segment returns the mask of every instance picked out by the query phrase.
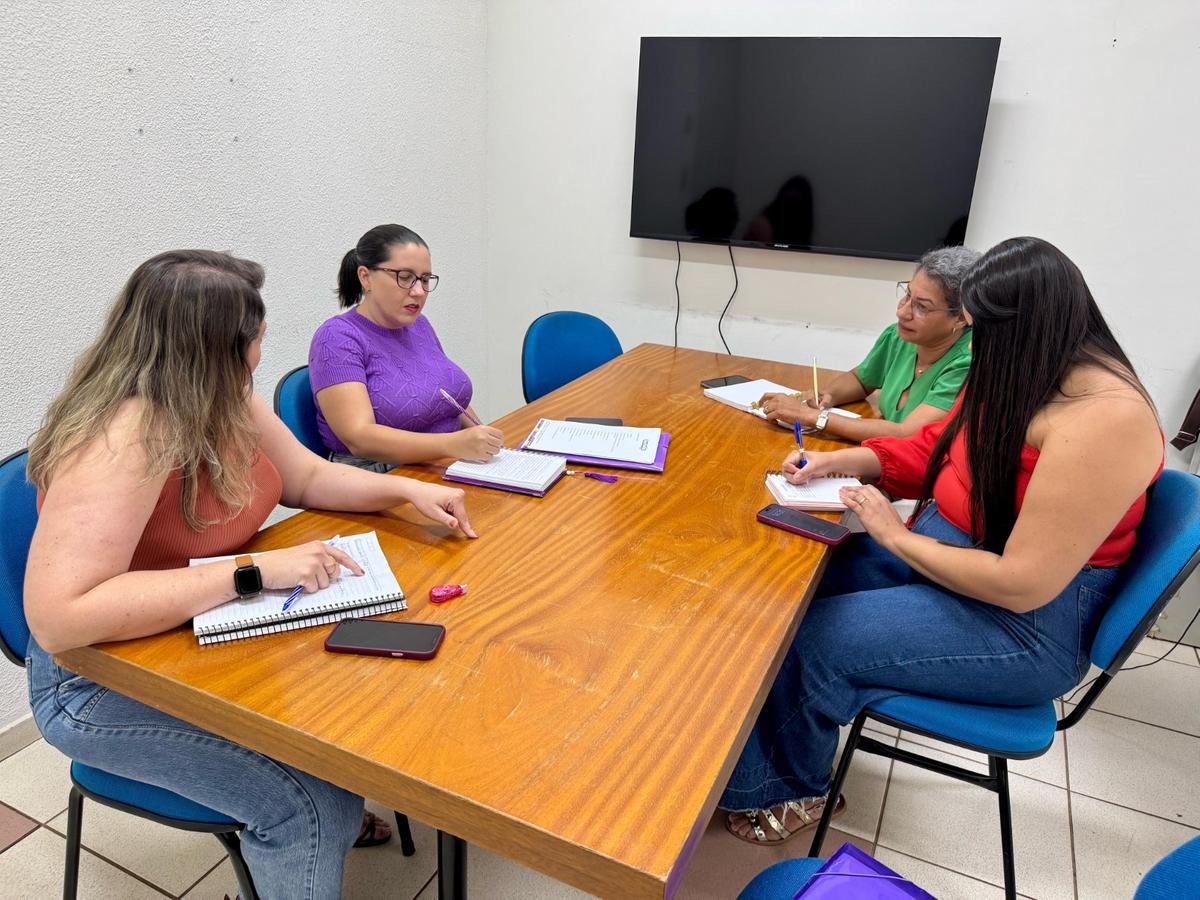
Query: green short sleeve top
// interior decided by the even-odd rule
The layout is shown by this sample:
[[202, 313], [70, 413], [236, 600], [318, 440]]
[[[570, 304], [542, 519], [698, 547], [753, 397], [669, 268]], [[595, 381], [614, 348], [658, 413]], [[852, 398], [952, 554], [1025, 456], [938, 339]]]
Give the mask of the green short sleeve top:
[[[880, 336], [867, 356], [855, 369], [857, 377], [867, 390], [880, 389], [879, 406], [884, 419], [896, 422], [902, 421], [910, 412], [923, 403], [948, 411], [952, 407], [969, 369], [971, 357], [969, 327], [959, 338], [931, 367], [914, 380], [917, 346], [899, 337], [896, 324], [891, 324]], [[899, 399], [905, 390], [909, 391], [903, 409], [898, 408]]]

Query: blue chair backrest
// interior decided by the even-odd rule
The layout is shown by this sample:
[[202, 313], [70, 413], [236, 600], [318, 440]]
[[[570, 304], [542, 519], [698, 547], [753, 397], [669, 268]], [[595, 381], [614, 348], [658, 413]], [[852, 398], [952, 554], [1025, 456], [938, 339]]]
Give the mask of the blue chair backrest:
[[317, 420], [317, 408], [311, 388], [307, 364], [292, 370], [282, 377], [276, 388], [273, 405], [276, 413], [303, 445], [313, 452], [326, 458], [329, 452], [320, 435]]
[[589, 372], [622, 353], [622, 348], [615, 334], [607, 324], [595, 316], [573, 311], [558, 311], [542, 315], [530, 325], [525, 336], [522, 351], [522, 386], [526, 402], [530, 402]]
[[17, 664], [23, 665], [30, 636], [23, 608], [23, 589], [28, 551], [37, 520], [36, 490], [26, 479], [27, 452], [23, 450], [0, 461], [0, 514], [5, 522], [0, 532], [0, 636], [3, 640], [3, 654]]
[[1137, 539], [1131, 558], [1124, 564], [1115, 595], [1102, 620], [1092, 648], [1091, 661], [1099, 668], [1112, 672], [1121, 665], [1145, 635], [1162, 609], [1200, 562], [1200, 477], [1170, 469], [1164, 471], [1150, 491], [1145, 516], [1137, 531]]

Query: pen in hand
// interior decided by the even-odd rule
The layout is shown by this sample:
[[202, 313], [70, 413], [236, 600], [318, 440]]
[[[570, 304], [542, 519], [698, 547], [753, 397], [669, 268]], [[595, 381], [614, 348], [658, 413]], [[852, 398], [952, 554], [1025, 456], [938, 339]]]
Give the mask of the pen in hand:
[[443, 388], [439, 388], [440, 394], [458, 413], [465, 417], [475, 425], [479, 426], [483, 424], [479, 418], [466, 409], [448, 392]]
[[798, 418], [793, 424], [795, 438], [799, 449], [799, 463], [798, 468], [804, 468], [807, 462], [805, 450], [802, 439], [801, 426]]
[[297, 585], [291, 592], [290, 594], [283, 604], [282, 611], [287, 611], [302, 592], [304, 588], [300, 585]]

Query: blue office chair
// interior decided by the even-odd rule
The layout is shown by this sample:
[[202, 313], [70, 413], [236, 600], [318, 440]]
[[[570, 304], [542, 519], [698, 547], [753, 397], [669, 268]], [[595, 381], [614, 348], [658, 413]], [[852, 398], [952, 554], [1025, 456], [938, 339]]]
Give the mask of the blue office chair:
[[304, 446], [323, 458], [328, 458], [329, 452], [320, 435], [317, 422], [317, 408], [311, 388], [307, 364], [289, 371], [279, 381], [274, 395], [273, 406], [275, 412]]
[[1189, 896], [1195, 896], [1200, 887], [1200, 837], [1196, 837], [1177, 848], [1152, 867], [1141, 880], [1134, 896], [1134, 900], [1176, 900]]
[[[124, 778], [72, 761], [71, 770], [72, 787], [69, 796], [64, 885], [64, 900], [73, 900], [77, 895], [83, 797], [139, 817], [184, 830], [213, 833], [226, 849], [238, 880], [240, 896], [249, 900], [257, 898], [253, 882], [241, 854], [238, 833], [244, 826], [235, 820], [165, 789]], [[6, 526], [0, 533], [0, 649], [10, 661], [23, 667], [30, 635], [23, 609], [23, 588], [28, 550], [37, 520], [36, 491], [26, 479], [27, 452], [23, 450], [0, 461], [0, 507]]]
[[762, 871], [739, 893], [737, 900], [791, 900], [808, 882], [820, 867], [825, 864], [826, 860], [808, 857], [801, 857], [780, 862]]
[[[1200, 562], [1200, 477], [1173, 470], [1165, 470], [1150, 491], [1145, 517], [1139, 527], [1133, 554], [1124, 565], [1112, 599], [1102, 619], [1091, 649], [1091, 662], [1102, 671], [1071, 713], [1058, 721], [1053, 702], [1024, 707], [1001, 707], [963, 703], [906, 693], [867, 705], [855, 719], [828, 796], [838, 797], [856, 748], [986, 788], [998, 794], [1006, 898], [1016, 897], [1007, 760], [1037, 758], [1051, 747], [1055, 733], [1077, 724], [1144, 637], [1161, 611]], [[866, 720], [870, 719], [988, 755], [989, 774], [983, 775], [861, 736]], [[810, 849], [810, 858], [818, 855], [829, 826], [834, 804], [827, 804]]]
[[530, 402], [589, 372], [619, 355], [623, 352], [616, 335], [606, 323], [592, 315], [571, 311], [557, 311], [542, 315], [529, 326], [524, 339], [522, 351], [522, 384], [525, 401]]

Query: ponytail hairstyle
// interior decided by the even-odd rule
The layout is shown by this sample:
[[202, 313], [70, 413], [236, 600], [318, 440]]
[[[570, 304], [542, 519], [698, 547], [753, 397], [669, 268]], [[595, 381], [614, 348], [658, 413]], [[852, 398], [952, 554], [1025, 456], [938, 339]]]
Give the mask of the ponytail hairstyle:
[[1016, 483], [1028, 428], [1034, 414], [1061, 395], [1065, 376], [1078, 365], [1098, 366], [1124, 380], [1150, 402], [1148, 394], [1102, 316], [1078, 267], [1057, 248], [1040, 238], [1020, 237], [1007, 240], [985, 253], [962, 279], [962, 305], [973, 321], [972, 360], [958, 412], [945, 427], [930, 456], [918, 508], [926, 506], [955, 437], [963, 433], [971, 483], [969, 506], [972, 532], [982, 548], [1001, 554], [1016, 520]]
[[387, 261], [393, 246], [414, 244], [428, 249], [426, 242], [415, 232], [404, 226], [396, 224], [386, 224], [372, 228], [361, 237], [356, 246], [345, 254], [339, 268], [336, 291], [341, 308], [350, 308], [362, 299], [362, 286], [358, 274], [359, 266], [373, 268]]
[[120, 292], [97, 338], [78, 358], [62, 393], [54, 400], [29, 448], [28, 477], [37, 488], [46, 491], [57, 468], [71, 455], [103, 433], [124, 401], [135, 397], [143, 401], [138, 439], [144, 446], [148, 479], [178, 469], [181, 479], [181, 512], [189, 527], [198, 532], [211, 523], [198, 514], [199, 478], [204, 469], [216, 497], [235, 515], [252, 500], [252, 466], [259, 438], [246, 400], [251, 389], [250, 345], [258, 336], [266, 312], [259, 292], [265, 274], [259, 264], [214, 251], [178, 250], [160, 254], [139, 265]]

